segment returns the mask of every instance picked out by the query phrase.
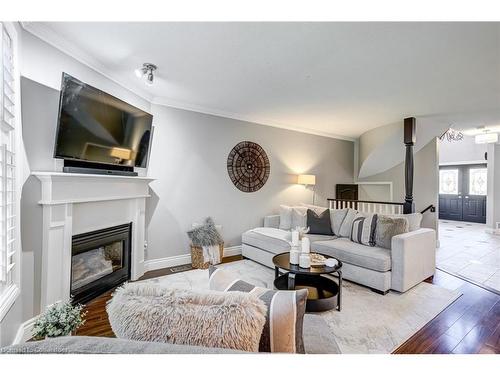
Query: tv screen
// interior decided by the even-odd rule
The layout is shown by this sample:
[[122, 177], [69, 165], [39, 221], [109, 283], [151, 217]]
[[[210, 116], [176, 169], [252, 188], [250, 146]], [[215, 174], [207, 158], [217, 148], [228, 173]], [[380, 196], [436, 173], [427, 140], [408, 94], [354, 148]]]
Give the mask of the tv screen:
[[147, 164], [151, 133], [152, 115], [145, 112], [119, 99], [63, 73], [59, 107], [59, 116], [54, 157], [60, 158], [114, 165], [145, 168]]

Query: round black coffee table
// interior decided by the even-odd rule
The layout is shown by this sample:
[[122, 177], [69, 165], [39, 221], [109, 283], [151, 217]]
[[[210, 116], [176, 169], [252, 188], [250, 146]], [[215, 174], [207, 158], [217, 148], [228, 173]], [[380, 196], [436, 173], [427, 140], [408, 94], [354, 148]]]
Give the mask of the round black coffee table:
[[[274, 285], [276, 289], [281, 290], [309, 289], [309, 294], [306, 307], [306, 311], [311, 312], [317, 312], [329, 310], [336, 308], [339, 312], [341, 309], [342, 279], [342, 262], [335, 258], [324, 254], [320, 254], [327, 258], [336, 259], [338, 264], [333, 267], [323, 266], [318, 267], [302, 268], [297, 265], [290, 264], [290, 253], [286, 252], [274, 256], [272, 260], [275, 267], [275, 276]], [[338, 283], [333, 279], [321, 276], [330, 274], [338, 274]], [[288, 272], [280, 274], [280, 269]]]

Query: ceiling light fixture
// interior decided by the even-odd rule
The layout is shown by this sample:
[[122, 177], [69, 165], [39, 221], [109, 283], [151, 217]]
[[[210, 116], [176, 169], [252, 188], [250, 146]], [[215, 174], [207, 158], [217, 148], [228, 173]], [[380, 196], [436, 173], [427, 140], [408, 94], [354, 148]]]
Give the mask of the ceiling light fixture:
[[139, 78], [144, 78], [145, 82], [149, 85], [153, 84], [154, 77], [154, 73], [157, 69], [157, 66], [151, 63], [144, 63], [142, 67], [140, 68], [135, 69], [135, 75]]

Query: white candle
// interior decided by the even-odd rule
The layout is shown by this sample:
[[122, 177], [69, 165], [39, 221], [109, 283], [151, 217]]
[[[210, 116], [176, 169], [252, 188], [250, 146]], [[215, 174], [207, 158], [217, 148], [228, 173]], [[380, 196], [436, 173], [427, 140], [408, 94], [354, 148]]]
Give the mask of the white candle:
[[301, 249], [303, 253], [309, 253], [310, 251], [310, 241], [308, 237], [303, 237], [302, 242], [302, 244]]
[[292, 233], [292, 245], [294, 246], [298, 246], [299, 244], [299, 232], [295, 230], [293, 230]]
[[292, 249], [290, 252], [290, 264], [296, 265], [300, 263], [299, 262], [300, 252], [296, 250]]
[[299, 267], [302, 268], [310, 268], [310, 254], [308, 253], [302, 253], [300, 256], [299, 263]]

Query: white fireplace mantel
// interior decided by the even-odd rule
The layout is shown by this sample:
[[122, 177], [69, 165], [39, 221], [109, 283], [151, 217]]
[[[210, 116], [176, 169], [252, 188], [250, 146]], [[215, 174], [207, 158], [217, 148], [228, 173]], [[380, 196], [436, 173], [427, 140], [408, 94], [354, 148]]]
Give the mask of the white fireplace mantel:
[[39, 204], [43, 206], [42, 225], [42, 253], [41, 310], [58, 301], [65, 301], [70, 298], [71, 258], [72, 236], [78, 234], [113, 226], [132, 222], [131, 277], [134, 281], [144, 274], [145, 205], [145, 201], [149, 196], [149, 184], [153, 179], [146, 177], [80, 174], [53, 172], [35, 172], [31, 173], [41, 181], [41, 197]]

